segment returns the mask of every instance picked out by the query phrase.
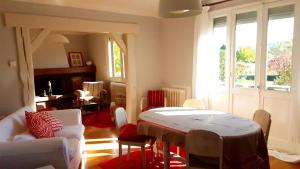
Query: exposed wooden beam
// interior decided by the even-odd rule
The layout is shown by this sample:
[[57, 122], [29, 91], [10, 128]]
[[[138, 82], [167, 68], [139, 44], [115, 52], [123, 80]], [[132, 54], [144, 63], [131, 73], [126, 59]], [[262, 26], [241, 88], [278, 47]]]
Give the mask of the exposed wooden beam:
[[33, 54], [35, 51], [42, 43], [50, 33], [51, 31], [44, 29], [39, 33], [39, 34], [31, 43], [31, 48]]
[[59, 17], [48, 16], [36, 15], [23, 14], [13, 13], [4, 13], [5, 21], [6, 26], [11, 27], [15, 27], [19, 26], [29, 28], [41, 28], [46, 29], [52, 31], [65, 31], [76, 32], [99, 33], [106, 33], [111, 32], [120, 33], [139, 34], [139, 25], [134, 23], [124, 23], [112, 22], [96, 21], [90, 20], [78, 19]]
[[32, 56], [31, 43], [30, 37], [30, 33], [28, 28], [24, 28], [22, 27], [21, 29], [23, 34], [24, 44], [24, 48], [26, 64], [28, 72], [27, 77], [28, 86], [27, 93], [28, 91], [27, 97], [28, 95], [28, 103], [27, 105], [31, 107], [34, 111], [36, 108], [34, 100], [35, 93], [34, 78], [34, 73]]

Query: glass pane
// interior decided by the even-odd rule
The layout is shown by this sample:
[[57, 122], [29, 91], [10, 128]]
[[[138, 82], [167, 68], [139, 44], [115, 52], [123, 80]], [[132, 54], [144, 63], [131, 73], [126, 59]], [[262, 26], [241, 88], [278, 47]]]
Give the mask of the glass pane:
[[257, 14], [254, 10], [254, 12], [243, 13], [237, 15], [236, 25], [235, 54], [235, 66], [234, 81], [234, 85], [235, 87], [244, 88], [253, 88], [255, 85], [255, 70], [256, 50], [257, 28]]
[[226, 56], [226, 46], [227, 34], [226, 17], [221, 17], [219, 18], [215, 18], [213, 24], [214, 22], [213, 29], [213, 51], [215, 52], [214, 55], [217, 60], [216, 62], [218, 65], [218, 86], [217, 86], [220, 90], [224, 90], [225, 82], [225, 70], [226, 64], [225, 66]]
[[269, 9], [268, 34], [267, 43], [266, 78], [266, 89], [271, 90], [290, 91], [291, 79], [292, 60], [292, 56], [294, 25], [294, 6], [291, 5], [289, 6], [280, 7]]
[[113, 42], [114, 61], [114, 76], [117, 77], [121, 77], [121, 70], [122, 72], [121, 66], [122, 68], [121, 63], [121, 52], [120, 48], [116, 42], [114, 41]]

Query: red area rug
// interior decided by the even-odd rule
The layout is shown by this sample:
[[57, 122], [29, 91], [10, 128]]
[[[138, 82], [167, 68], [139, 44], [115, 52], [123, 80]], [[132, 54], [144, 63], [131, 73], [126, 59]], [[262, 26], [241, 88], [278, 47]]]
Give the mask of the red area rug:
[[97, 117], [97, 111], [96, 111], [86, 114], [83, 115], [83, 122], [84, 126], [89, 126], [101, 128], [114, 127], [115, 127], [115, 123], [111, 120], [110, 111], [109, 113], [109, 108], [105, 108], [101, 110], [100, 110], [98, 114], [98, 120]]
[[[130, 157], [127, 161], [127, 154], [122, 156], [122, 169], [142, 169], [142, 161], [141, 156], [141, 152], [140, 150], [138, 151], [132, 151], [130, 155]], [[146, 168], [149, 169], [163, 169], [163, 165], [164, 165], [162, 157], [158, 158], [154, 158], [156, 159], [153, 161], [152, 160], [152, 154], [150, 150], [151, 149], [146, 149], [146, 164], [147, 164]], [[117, 157], [110, 160], [103, 162], [97, 165], [103, 169], [117, 169], [118, 167], [118, 157]], [[179, 161], [173, 160], [171, 160], [170, 163], [170, 169], [185, 169], [185, 164]]]

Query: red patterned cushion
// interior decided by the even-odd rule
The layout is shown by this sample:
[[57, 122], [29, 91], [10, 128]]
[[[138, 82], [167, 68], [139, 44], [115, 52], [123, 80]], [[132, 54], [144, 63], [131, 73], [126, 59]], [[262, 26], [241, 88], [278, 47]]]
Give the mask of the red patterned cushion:
[[120, 129], [119, 135], [118, 139], [120, 140], [133, 141], [140, 141], [142, 142], [147, 140], [150, 138], [147, 136], [137, 135], [137, 126], [133, 124], [127, 124], [123, 126]]
[[37, 112], [42, 119], [45, 120], [52, 129], [53, 132], [60, 130], [63, 128], [63, 124], [58, 120], [60, 119], [58, 119], [50, 113], [48, 112]]
[[37, 113], [31, 112], [25, 112], [25, 114], [27, 126], [29, 130], [32, 134], [38, 138], [47, 138], [55, 136], [52, 130], [51, 126], [48, 125], [48, 123], [46, 123], [46, 121], [41, 118], [40, 117]]

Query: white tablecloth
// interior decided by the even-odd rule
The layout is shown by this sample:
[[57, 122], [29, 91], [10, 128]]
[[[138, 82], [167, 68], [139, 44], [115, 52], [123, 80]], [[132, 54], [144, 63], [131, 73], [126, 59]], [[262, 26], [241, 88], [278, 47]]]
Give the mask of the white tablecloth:
[[176, 107], [165, 107], [163, 108], [158, 108], [149, 110], [141, 113], [139, 116], [141, 120], [138, 124], [138, 134], [154, 136], [155, 137], [160, 137], [167, 133], [172, 133], [180, 137], [174, 137], [172, 143], [177, 144], [180, 146], [184, 145], [185, 136], [184, 135], [191, 130], [198, 129], [211, 131], [216, 133], [223, 137], [223, 151], [224, 161], [232, 169], [252, 169], [251, 166], [246, 163], [254, 157], [262, 158], [265, 164], [265, 168], [269, 169], [269, 162], [267, 148], [262, 131], [259, 125], [253, 121], [227, 113], [210, 110], [202, 110], [190, 108]]
[[190, 108], [181, 108], [170, 107], [166, 108], [158, 108], [149, 110], [140, 114], [140, 119], [166, 127], [181, 131], [186, 133], [191, 130], [196, 129], [208, 130], [216, 133], [223, 137], [230, 136], [238, 136], [250, 134], [255, 132], [259, 132], [261, 129], [259, 125], [253, 121], [226, 113], [210, 110], [202, 110]]

